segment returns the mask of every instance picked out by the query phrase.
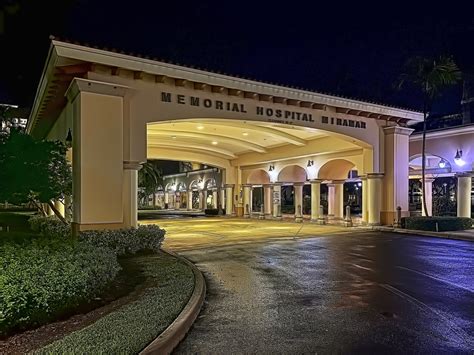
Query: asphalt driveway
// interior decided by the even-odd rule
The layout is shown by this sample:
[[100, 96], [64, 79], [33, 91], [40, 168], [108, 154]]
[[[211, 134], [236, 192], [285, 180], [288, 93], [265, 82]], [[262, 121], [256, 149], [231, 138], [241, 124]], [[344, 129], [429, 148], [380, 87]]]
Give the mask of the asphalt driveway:
[[[472, 352], [474, 348], [474, 243], [376, 232], [339, 230], [322, 227], [314, 231], [314, 237], [304, 233], [292, 235], [289, 231], [278, 239], [278, 230], [263, 231], [266, 226], [257, 223], [255, 230], [261, 229], [254, 241], [217, 242], [225, 237], [225, 228], [216, 223], [209, 233], [218, 232], [214, 245], [209, 240], [198, 245], [192, 243], [186, 248], [185, 238], [176, 230], [179, 242], [174, 243], [173, 228], [169, 229], [169, 246], [175, 245], [177, 251], [191, 260], [204, 272], [208, 286], [206, 305], [191, 331], [175, 352], [207, 354], [264, 353], [360, 353], [375, 352], [409, 353]], [[193, 227], [188, 224], [186, 231], [188, 238], [193, 238]], [[235, 225], [232, 231], [238, 235]]]

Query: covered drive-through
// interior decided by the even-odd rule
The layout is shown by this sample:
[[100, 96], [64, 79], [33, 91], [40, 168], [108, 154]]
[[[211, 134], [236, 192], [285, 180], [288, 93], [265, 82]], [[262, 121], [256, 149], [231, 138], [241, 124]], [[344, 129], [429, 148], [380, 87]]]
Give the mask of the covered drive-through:
[[403, 216], [408, 213], [409, 139], [412, 130], [406, 124], [423, 119], [417, 112], [213, 73], [84, 46], [53, 40], [28, 125], [28, 132], [38, 138], [65, 140], [70, 130], [72, 134], [73, 196], [73, 224], [76, 230], [132, 227], [137, 225], [137, 172], [147, 159], [163, 159], [189, 161], [216, 167], [222, 175], [203, 190], [205, 181], [197, 179], [178, 187], [184, 198], [193, 204], [192, 191], [212, 190], [214, 204], [220, 203], [227, 215], [250, 214], [252, 187], [262, 187], [264, 195], [264, 212], [268, 218], [279, 218], [281, 214], [281, 185], [294, 185], [295, 218], [301, 217], [303, 184], [311, 185], [311, 219], [317, 221], [320, 216], [320, 184], [327, 184], [329, 214], [341, 219], [343, 215], [342, 185], [352, 170], [362, 186], [362, 221], [372, 225], [393, 223], [399, 205]]

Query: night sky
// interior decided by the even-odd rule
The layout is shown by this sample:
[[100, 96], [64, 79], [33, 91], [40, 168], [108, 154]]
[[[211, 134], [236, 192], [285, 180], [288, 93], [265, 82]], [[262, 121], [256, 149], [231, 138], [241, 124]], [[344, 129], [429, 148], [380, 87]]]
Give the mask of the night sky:
[[[409, 88], [401, 92], [394, 89], [394, 84], [406, 60], [413, 55], [426, 55], [452, 54], [463, 72], [474, 72], [474, 17], [470, 8], [456, 7], [452, 3], [432, 9], [424, 8], [413, 1], [408, 7], [399, 2], [379, 2], [379, 6], [360, 5], [359, 1], [346, 5], [339, 1], [278, 2], [213, 1], [203, 2], [163, 1], [106, 1], [78, 0], [48, 1], [24, 1], [7, 1], [10, 5], [1, 5], [5, 20], [0, 26], [1, 55], [0, 101], [31, 106], [48, 50], [50, 34], [80, 42], [163, 58], [175, 62], [266, 81], [411, 108], [421, 108], [420, 96]], [[440, 113], [458, 112], [462, 85], [446, 93], [434, 108]]]

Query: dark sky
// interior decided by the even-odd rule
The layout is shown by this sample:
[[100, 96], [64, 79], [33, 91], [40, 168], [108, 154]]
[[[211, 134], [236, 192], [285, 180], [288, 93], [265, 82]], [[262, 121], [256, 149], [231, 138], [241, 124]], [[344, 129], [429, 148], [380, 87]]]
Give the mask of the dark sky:
[[[407, 107], [420, 108], [420, 98], [410, 89], [399, 92], [392, 88], [407, 58], [416, 55], [452, 54], [463, 71], [474, 71], [474, 18], [472, 9], [448, 3], [439, 8], [431, 1], [432, 10], [413, 1], [408, 5], [396, 1], [362, 5], [359, 0], [346, 4], [340, 1], [274, 1], [270, 2], [258, 1], [153, 1], [66, 0], [58, 1], [6, 1], [15, 5], [7, 7], [2, 5], [5, 21], [0, 39], [1, 51], [0, 101], [30, 106], [36, 89], [49, 45], [49, 34], [110, 48], [115, 48], [167, 59], [172, 61], [261, 80]], [[459, 112], [460, 87], [448, 91], [435, 108], [441, 112]]]

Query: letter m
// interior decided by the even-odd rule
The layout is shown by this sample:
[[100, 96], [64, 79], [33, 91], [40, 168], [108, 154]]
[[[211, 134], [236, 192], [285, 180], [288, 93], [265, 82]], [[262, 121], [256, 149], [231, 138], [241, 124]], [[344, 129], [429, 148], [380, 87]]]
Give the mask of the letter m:
[[161, 101], [164, 102], [171, 102], [171, 93], [162, 92], [161, 95]]

